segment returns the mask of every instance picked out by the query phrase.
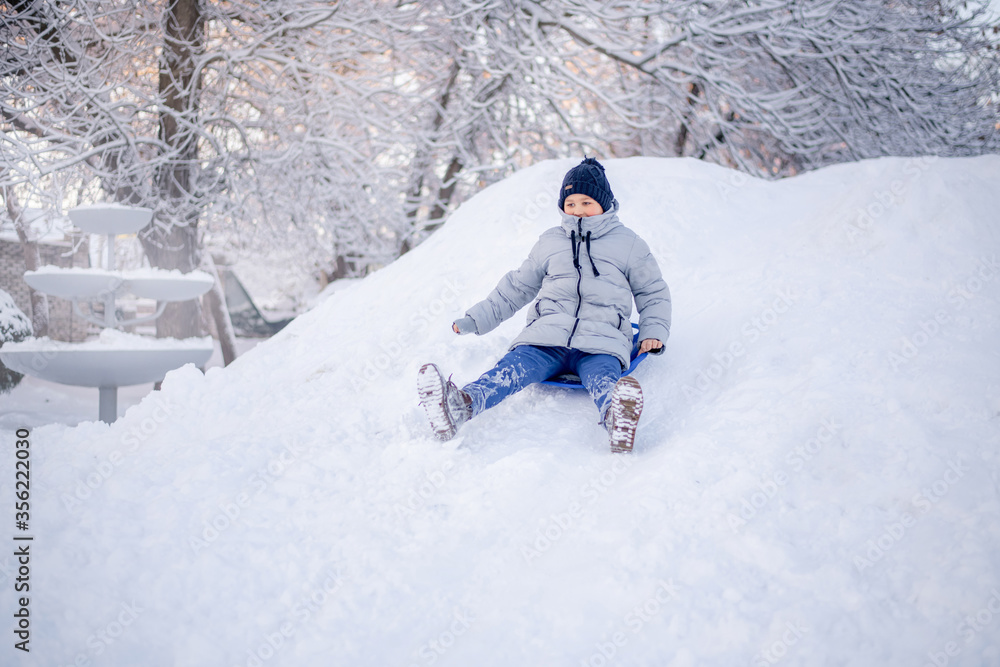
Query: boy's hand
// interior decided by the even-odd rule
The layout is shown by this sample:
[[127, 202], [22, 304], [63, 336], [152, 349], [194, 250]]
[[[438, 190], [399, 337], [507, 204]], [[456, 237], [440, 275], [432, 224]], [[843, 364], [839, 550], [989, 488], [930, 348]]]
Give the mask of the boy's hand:
[[649, 353], [656, 354], [662, 353], [663, 349], [663, 343], [657, 339], [645, 339], [640, 343], [639, 354]]
[[473, 318], [467, 316], [454, 321], [452, 329], [457, 334], [462, 334], [477, 333], [477, 327]]

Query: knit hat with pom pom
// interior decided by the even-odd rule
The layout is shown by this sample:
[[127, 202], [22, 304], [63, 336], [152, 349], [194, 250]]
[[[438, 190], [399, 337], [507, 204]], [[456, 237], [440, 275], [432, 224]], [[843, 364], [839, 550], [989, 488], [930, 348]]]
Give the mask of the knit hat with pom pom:
[[594, 158], [585, 158], [581, 163], [568, 171], [563, 180], [559, 195], [558, 206], [562, 211], [566, 197], [572, 194], [583, 194], [592, 198], [606, 211], [612, 207], [614, 196], [606, 176], [604, 167]]

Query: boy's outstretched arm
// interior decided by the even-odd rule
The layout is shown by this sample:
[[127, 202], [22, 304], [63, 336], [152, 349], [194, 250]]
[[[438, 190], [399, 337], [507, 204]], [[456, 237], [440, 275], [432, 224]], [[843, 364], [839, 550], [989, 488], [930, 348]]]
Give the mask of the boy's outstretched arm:
[[519, 268], [506, 274], [487, 298], [468, 309], [464, 317], [454, 322], [452, 328], [457, 334], [475, 333], [481, 335], [488, 333], [534, 299], [540, 289], [545, 273], [544, 268], [538, 260], [536, 251], [539, 246], [536, 244], [529, 256]]

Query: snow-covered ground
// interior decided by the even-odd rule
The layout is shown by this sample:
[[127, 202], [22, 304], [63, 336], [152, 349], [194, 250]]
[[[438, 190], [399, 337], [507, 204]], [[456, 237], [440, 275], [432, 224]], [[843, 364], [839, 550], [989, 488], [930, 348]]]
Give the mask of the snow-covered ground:
[[530, 388], [467, 424], [452, 443], [434, 441], [415, 398], [414, 381], [420, 363], [436, 361], [463, 383], [491, 366], [524, 322], [520, 314], [486, 337], [455, 337], [448, 326], [522, 260], [540, 232], [556, 222], [555, 189], [574, 160], [541, 163], [493, 186], [466, 204], [427, 242], [392, 265], [336, 293], [226, 369], [180, 369], [114, 424], [31, 425], [30, 655], [16, 650], [14, 526], [14, 422], [1, 418], [0, 502], [8, 527], [0, 561], [0, 612], [6, 620], [2, 664], [47, 665], [364, 666], [472, 666], [995, 665], [1000, 664], [1000, 236], [1000, 156], [970, 159], [885, 159], [829, 168], [780, 182], [766, 183], [696, 161], [636, 158], [606, 164], [625, 222], [650, 242], [674, 295], [674, 330], [664, 357], [647, 360], [635, 373], [645, 389], [646, 407], [633, 456], [611, 455], [587, 395], [548, 387]]

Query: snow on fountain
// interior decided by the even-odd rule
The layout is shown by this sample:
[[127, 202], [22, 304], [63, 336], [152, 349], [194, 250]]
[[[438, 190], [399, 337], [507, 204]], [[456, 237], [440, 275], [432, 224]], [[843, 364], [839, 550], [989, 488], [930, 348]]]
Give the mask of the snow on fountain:
[[[35, 290], [72, 301], [74, 310], [82, 318], [103, 328], [98, 339], [81, 343], [69, 343], [42, 338], [30, 338], [20, 342], [4, 344], [0, 359], [11, 370], [57, 383], [99, 388], [99, 418], [109, 424], [117, 419], [117, 387], [160, 381], [168, 371], [190, 363], [203, 366], [213, 353], [211, 337], [182, 339], [156, 338], [126, 333], [119, 328], [155, 320], [162, 314], [167, 302], [192, 300], [199, 297], [213, 286], [213, 277], [199, 270], [188, 273], [151, 268], [116, 272], [114, 264], [114, 240], [117, 235], [135, 233], [148, 223], [152, 215], [151, 209], [113, 205], [96, 205], [70, 210], [69, 215], [74, 224], [86, 233], [108, 235], [107, 268], [65, 268], [46, 266], [25, 273], [24, 280]], [[119, 319], [116, 308], [116, 297], [126, 293], [159, 301], [157, 309], [152, 315], [130, 319]], [[100, 317], [94, 310], [94, 301], [103, 303], [104, 309]]]

